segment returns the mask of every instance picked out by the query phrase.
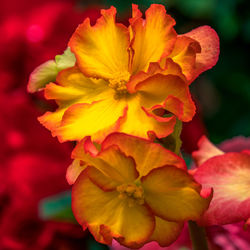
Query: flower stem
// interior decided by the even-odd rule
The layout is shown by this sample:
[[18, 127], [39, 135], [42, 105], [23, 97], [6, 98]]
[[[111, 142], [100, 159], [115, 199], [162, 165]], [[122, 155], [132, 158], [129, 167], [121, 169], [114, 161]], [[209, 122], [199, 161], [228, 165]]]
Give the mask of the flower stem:
[[205, 230], [204, 228], [197, 225], [196, 222], [190, 221], [188, 223], [189, 228], [189, 232], [193, 248], [191, 249], [196, 250], [208, 250], [207, 238], [206, 235]]

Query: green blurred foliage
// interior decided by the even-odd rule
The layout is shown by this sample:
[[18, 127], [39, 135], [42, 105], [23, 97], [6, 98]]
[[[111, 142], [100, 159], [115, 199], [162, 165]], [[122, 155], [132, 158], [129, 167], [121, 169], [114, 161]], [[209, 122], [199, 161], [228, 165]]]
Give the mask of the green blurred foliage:
[[39, 206], [39, 217], [44, 220], [52, 220], [68, 222], [77, 223], [74, 217], [71, 207], [71, 191], [67, 191], [48, 197], [40, 201]]

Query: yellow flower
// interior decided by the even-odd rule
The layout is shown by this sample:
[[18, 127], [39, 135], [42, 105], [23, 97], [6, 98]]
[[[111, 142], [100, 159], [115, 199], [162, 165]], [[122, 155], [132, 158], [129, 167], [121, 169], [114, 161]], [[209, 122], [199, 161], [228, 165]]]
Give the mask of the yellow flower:
[[176, 240], [182, 229], [184, 220], [197, 220], [208, 207], [211, 197], [203, 198], [200, 194], [201, 188], [188, 173], [184, 162], [181, 158], [157, 144], [125, 134], [115, 133], [108, 136], [102, 143], [100, 151], [95, 148], [88, 136], [76, 146], [72, 155], [76, 162], [82, 162], [84, 166], [76, 164], [74, 168], [70, 167], [67, 176], [70, 183], [74, 183], [72, 191], [72, 206], [74, 214], [77, 220], [84, 228], [88, 228], [97, 241], [106, 244], [111, 244], [113, 237], [121, 244], [131, 248], [137, 248], [151, 241], [156, 241], [162, 246], [167, 246]]
[[56, 78], [56, 83], [49, 83], [45, 89], [45, 95], [47, 99], [54, 99], [60, 107], [54, 112], [48, 112], [38, 119], [42, 124], [52, 131], [53, 136], [58, 136], [60, 141], [73, 140], [79, 140], [90, 134], [95, 141], [102, 141], [106, 135], [112, 132], [123, 132], [145, 138], [152, 135], [162, 138], [172, 133], [177, 119], [185, 122], [191, 120], [195, 112], [195, 107], [190, 96], [188, 85], [198, 74], [214, 65], [218, 58], [218, 39], [215, 31], [206, 26], [197, 29], [185, 35], [178, 36], [173, 28], [175, 21], [166, 12], [164, 6], [153, 4], [146, 12], [146, 20], [142, 18], [137, 6], [133, 4], [133, 12], [129, 27], [115, 22], [116, 10], [113, 6], [109, 9], [100, 11], [102, 15], [94, 26], [90, 25], [89, 19], [85, 20], [77, 29], [70, 40], [69, 45], [76, 58], [76, 66], [61, 71]]

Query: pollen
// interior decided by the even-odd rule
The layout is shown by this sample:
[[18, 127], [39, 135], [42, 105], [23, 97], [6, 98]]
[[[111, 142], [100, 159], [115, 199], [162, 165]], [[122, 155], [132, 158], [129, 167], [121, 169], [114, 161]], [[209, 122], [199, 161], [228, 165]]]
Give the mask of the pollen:
[[118, 99], [124, 96], [128, 93], [126, 85], [129, 79], [130, 75], [128, 72], [121, 72], [123, 73], [118, 73], [114, 75], [112, 79], [109, 80], [109, 84], [108, 86], [115, 90], [115, 93], [114, 98], [117, 99]]
[[117, 192], [118, 190], [119, 194], [118, 198], [121, 199], [127, 199], [129, 208], [130, 207], [132, 207], [136, 204], [143, 205], [144, 203], [144, 192], [142, 187], [137, 185], [133, 183], [129, 183], [131, 184], [123, 184], [117, 187]]

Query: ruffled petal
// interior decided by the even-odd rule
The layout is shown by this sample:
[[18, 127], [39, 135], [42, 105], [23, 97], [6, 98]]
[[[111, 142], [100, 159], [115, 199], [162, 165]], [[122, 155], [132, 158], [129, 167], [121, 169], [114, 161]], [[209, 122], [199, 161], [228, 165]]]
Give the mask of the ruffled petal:
[[201, 53], [196, 54], [196, 61], [195, 68], [192, 79], [189, 81], [191, 82], [200, 74], [205, 71], [211, 68], [217, 63], [219, 56], [220, 51], [219, 44], [219, 38], [215, 30], [208, 26], [203, 26], [195, 29], [183, 35], [189, 37], [199, 42], [201, 49]]
[[193, 158], [197, 166], [199, 166], [207, 160], [217, 155], [221, 155], [225, 153], [219, 149], [208, 140], [206, 136], [202, 136], [198, 142], [198, 146], [199, 148], [198, 150], [193, 152], [192, 155]]
[[201, 189], [199, 184], [195, 182], [193, 178], [185, 171], [171, 166], [166, 166], [160, 168], [154, 169], [146, 176], [141, 179], [142, 184], [144, 191], [145, 198], [145, 202], [149, 205], [152, 210], [154, 214], [166, 220], [171, 221], [182, 222], [188, 220], [195, 220], [199, 219], [206, 209], [208, 208], [211, 197], [205, 198], [201, 197], [200, 193]]
[[56, 130], [55, 133], [58, 137], [60, 141], [75, 140], [80, 140], [86, 136], [92, 135], [93, 140], [101, 142], [105, 138], [107, 134], [115, 131], [119, 128], [120, 124], [120, 119], [126, 115], [126, 103], [120, 100], [118, 101], [113, 98], [111, 95], [109, 98], [91, 103], [92, 104], [82, 103], [78, 103], [71, 106], [67, 109], [63, 116], [61, 124]]
[[171, 54], [169, 55], [173, 60], [175, 62], [181, 67], [183, 73], [186, 77], [189, 82], [193, 77], [195, 69], [196, 61], [196, 54], [201, 52], [201, 48], [198, 42], [193, 39], [189, 37], [183, 36], [178, 36], [176, 41], [175, 46]]
[[167, 75], [157, 74], [136, 85], [135, 89], [140, 96], [141, 100], [141, 105], [146, 108], [149, 108], [157, 104], [163, 104], [163, 108], [177, 116], [180, 120], [185, 122], [190, 121], [193, 117], [195, 113], [195, 106], [192, 100], [187, 83], [177, 76], [171, 75]]
[[[56, 79], [57, 84], [51, 83], [46, 86], [45, 91], [45, 97], [48, 99], [55, 99], [57, 103], [58, 103], [63, 105], [66, 100], [68, 106], [73, 103], [80, 101], [86, 103], [90, 103], [98, 99], [102, 99], [108, 97], [113, 94], [113, 91], [108, 87], [108, 83], [103, 80], [97, 80], [90, 78], [84, 76], [78, 67], [73, 67], [68, 69], [61, 71], [58, 75]], [[101, 95], [101, 97], [98, 96]]]
[[52, 136], [57, 136], [54, 133], [54, 132], [60, 125], [63, 115], [66, 110], [66, 108], [60, 108], [53, 112], [47, 112], [43, 115], [39, 117], [38, 118], [39, 122], [45, 127], [52, 132]]
[[181, 67], [170, 58], [164, 58], [159, 62], [150, 63], [147, 72], [141, 71], [136, 74], [137, 75], [132, 76], [127, 84], [127, 88], [130, 94], [131, 93], [135, 93], [136, 91], [135, 89], [138, 83], [142, 82], [148, 78], [159, 73], [163, 75], [174, 75], [179, 77], [184, 81], [186, 81], [186, 77], [183, 75]]
[[70, 185], [74, 184], [76, 180], [82, 171], [86, 169], [87, 165], [86, 163], [80, 160], [73, 160], [72, 164], [67, 168], [66, 177], [68, 184]]
[[113, 145], [117, 145], [125, 154], [129, 156], [133, 156], [137, 166], [137, 170], [139, 171], [140, 176], [144, 176], [148, 174], [151, 170], [157, 167], [167, 165], [171, 165], [175, 166], [179, 168], [186, 169], [186, 165], [182, 158], [178, 156], [170, 151], [164, 148], [160, 145], [149, 141], [141, 139], [137, 137], [125, 134], [119, 133], [113, 133], [104, 140], [102, 144], [102, 148], [104, 149], [108, 148]]
[[95, 25], [91, 27], [89, 18], [86, 19], [77, 29], [71, 38], [69, 44], [69, 46], [76, 56], [78, 66], [86, 76], [99, 78], [110, 79], [122, 76], [126, 78], [128, 77], [128, 61], [129, 55], [127, 50], [129, 46], [129, 33], [126, 27], [121, 24], [115, 24], [116, 9], [112, 6], [110, 9], [101, 11], [102, 16], [97, 21]]
[[113, 90], [108, 87], [107, 83], [103, 80], [96, 80], [85, 77], [76, 66], [68, 69], [61, 71], [58, 75], [56, 80], [57, 84], [53, 83], [47, 84], [45, 88], [45, 96], [47, 99], [51, 99], [55, 100], [59, 107], [56, 111], [52, 112], [46, 112], [43, 116], [39, 117], [39, 121], [48, 129], [51, 130], [53, 136], [56, 136], [55, 130], [61, 125], [62, 118], [66, 110], [72, 105], [76, 103], [90, 103], [95, 100], [99, 100], [107, 98], [111, 98], [114, 94]]
[[164, 220], [159, 217], [155, 216], [155, 223], [156, 221], [155, 229], [149, 241], [156, 241], [162, 247], [166, 247], [176, 241], [181, 232], [183, 228], [183, 224], [182, 222], [176, 223], [178, 222], [171, 222]]
[[87, 173], [83, 171], [77, 180], [73, 187], [72, 194], [72, 206], [74, 214], [77, 220], [84, 228], [88, 227], [88, 228], [98, 242], [107, 244], [111, 244], [113, 238], [117, 239], [122, 244], [128, 247], [135, 247], [139, 244], [144, 243], [149, 238], [153, 231], [155, 226], [155, 222], [154, 217], [150, 211], [146, 206], [136, 204], [132, 207], [128, 206], [127, 201], [118, 198], [119, 193], [117, 191], [105, 192], [88, 179]]
[[212, 187], [214, 191], [214, 195], [208, 210], [206, 211], [201, 219], [200, 223], [207, 226], [229, 224], [243, 220], [247, 220], [250, 216], [250, 184], [249, 180], [250, 172], [250, 155], [243, 153], [228, 153], [221, 155], [217, 155], [206, 161], [198, 168], [193, 177], [205, 188], [209, 188]]
[[176, 34], [173, 28], [175, 21], [168, 15], [166, 13], [165, 6], [157, 4], [152, 4], [146, 12], [146, 20], [141, 18], [141, 14], [139, 10], [137, 5], [133, 5], [133, 18], [130, 19], [132, 38], [131, 45], [134, 52], [132, 64], [132, 75], [140, 71], [146, 71], [148, 67], [150, 62], [158, 62], [161, 58], [170, 54], [175, 42], [176, 38]]
[[156, 135], [159, 138], [165, 137], [173, 132], [176, 120], [174, 116], [165, 118], [159, 117], [148, 111], [144, 108], [141, 104], [140, 98], [135, 97], [130, 99], [128, 103], [128, 108], [126, 117], [121, 121], [121, 125], [118, 131], [121, 132], [137, 136], [143, 138], [147, 139], [152, 137], [154, 139]]
[[[112, 186], [124, 183], [129, 183], [134, 181], [139, 175], [136, 169], [135, 162], [131, 156], [127, 156], [123, 153], [120, 150], [115, 144], [109, 147], [104, 149], [95, 156], [88, 152], [86, 147], [86, 143], [88, 143], [88, 140], [83, 140], [76, 146], [72, 153], [72, 158], [74, 159], [81, 160], [88, 165], [93, 166], [101, 172], [105, 176], [102, 178], [108, 178], [111, 182], [115, 181], [117, 183]], [[89, 178], [101, 187], [105, 186], [101, 184], [102, 179], [93, 177], [99, 173], [97, 173], [90, 170]]]

